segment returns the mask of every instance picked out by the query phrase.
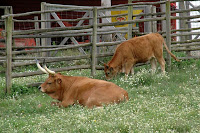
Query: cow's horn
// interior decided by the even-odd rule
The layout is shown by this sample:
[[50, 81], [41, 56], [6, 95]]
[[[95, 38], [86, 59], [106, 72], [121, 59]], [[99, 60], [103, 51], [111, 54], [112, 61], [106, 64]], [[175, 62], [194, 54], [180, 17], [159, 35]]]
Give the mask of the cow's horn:
[[43, 67], [47, 72], [51, 74], [55, 74], [55, 71], [53, 71], [47, 68], [46, 64], [44, 64]]
[[39, 69], [43, 72], [47, 74], [48, 74], [48, 70], [47, 72], [44, 68], [41, 67], [37, 59], [36, 60], [36, 64]]

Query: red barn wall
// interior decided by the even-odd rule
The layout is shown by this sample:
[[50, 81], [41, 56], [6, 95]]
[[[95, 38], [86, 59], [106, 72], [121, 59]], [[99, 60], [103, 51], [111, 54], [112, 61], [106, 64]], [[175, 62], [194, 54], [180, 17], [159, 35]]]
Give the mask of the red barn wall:
[[[34, 11], [39, 11], [41, 7], [41, 2], [45, 2], [55, 4], [71, 5], [88, 6], [101, 6], [101, 0], [55, 0], [57, 1], [53, 0], [5, 0], [1, 2], [2, 7], [3, 6], [12, 6], [13, 8], [13, 13], [22, 13]], [[128, 0], [111, 0], [112, 4], [113, 5], [124, 4], [128, 3]], [[0, 16], [3, 15], [3, 10], [0, 10]], [[172, 22], [174, 26], [173, 29], [177, 28], [176, 27], [175, 22]], [[152, 1], [161, 1], [159, 0], [150, 0]], [[150, 1], [149, 0], [145, 0], [148, 1]]]

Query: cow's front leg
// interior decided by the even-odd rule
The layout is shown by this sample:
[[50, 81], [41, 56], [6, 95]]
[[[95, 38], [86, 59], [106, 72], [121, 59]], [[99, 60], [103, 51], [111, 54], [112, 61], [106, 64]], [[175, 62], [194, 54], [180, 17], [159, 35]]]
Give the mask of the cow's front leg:
[[60, 104], [60, 106], [65, 107], [67, 107], [74, 104], [74, 101], [72, 100], [63, 100]]
[[51, 102], [51, 105], [54, 106], [62, 107], [66, 107], [70, 105], [73, 105], [75, 103], [72, 101], [64, 101], [60, 102]]
[[134, 76], [134, 67], [132, 67], [131, 71], [130, 69], [131, 76]]
[[128, 75], [133, 67], [134, 64], [132, 60], [130, 60], [126, 62], [125, 65], [125, 80], [127, 80], [128, 76]]

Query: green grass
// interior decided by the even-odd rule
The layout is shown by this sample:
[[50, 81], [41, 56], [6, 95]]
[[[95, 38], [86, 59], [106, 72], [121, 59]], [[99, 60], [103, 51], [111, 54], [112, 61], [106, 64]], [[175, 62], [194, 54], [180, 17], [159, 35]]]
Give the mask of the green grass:
[[[160, 69], [155, 75], [151, 75], [149, 71], [150, 65], [136, 68], [136, 73], [134, 77], [129, 77], [128, 80], [124, 80], [124, 76], [120, 75], [113, 79], [111, 81], [128, 91], [130, 99], [128, 102], [115, 105], [104, 106], [103, 108], [88, 109], [84, 107], [77, 105], [66, 108], [61, 108], [50, 106], [52, 99], [48, 96], [38, 91], [37, 88], [28, 88], [25, 84], [42, 81], [48, 76], [44, 75], [22, 78], [13, 79], [13, 88], [12, 95], [6, 96], [3, 93], [3, 89], [5, 85], [5, 80], [1, 75], [0, 80], [0, 89], [1, 93], [0, 98], [0, 132], [4, 133], [23, 132], [31, 132], [38, 133], [55, 132], [64, 133], [68, 132], [93, 133], [102, 133], [106, 132], [115, 133], [119, 132], [124, 133], [131, 132], [129, 133], [159, 132], [163, 133], [172, 132], [182, 133], [187, 132], [196, 133], [200, 131], [200, 76], [199, 78], [200, 70], [200, 61], [196, 60], [192, 60], [188, 61], [183, 61], [179, 63], [173, 62], [172, 70], [165, 75], [160, 74]], [[67, 75], [82, 76], [86, 76], [90, 77], [90, 70], [76, 70], [78, 71], [63, 72]], [[97, 76], [94, 78], [104, 79], [104, 75], [103, 71], [97, 71]], [[38, 107], [39, 103], [43, 106]]]

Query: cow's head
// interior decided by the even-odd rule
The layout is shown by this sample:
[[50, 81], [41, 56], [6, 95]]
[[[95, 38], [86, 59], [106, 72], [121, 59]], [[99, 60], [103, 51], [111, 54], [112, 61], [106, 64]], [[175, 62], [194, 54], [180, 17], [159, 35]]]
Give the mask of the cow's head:
[[117, 75], [118, 71], [119, 70], [115, 70], [117, 69], [106, 64], [104, 64], [104, 70], [106, 77], [107, 80], [109, 80], [115, 76]]
[[62, 81], [60, 77], [61, 74], [60, 73], [56, 73], [53, 71], [47, 68], [45, 64], [44, 65], [42, 68], [37, 60], [36, 59], [36, 63], [39, 69], [45, 73], [49, 74], [49, 76], [44, 83], [39, 86], [39, 90], [45, 93], [50, 94], [56, 93], [59, 89], [60, 91]]

